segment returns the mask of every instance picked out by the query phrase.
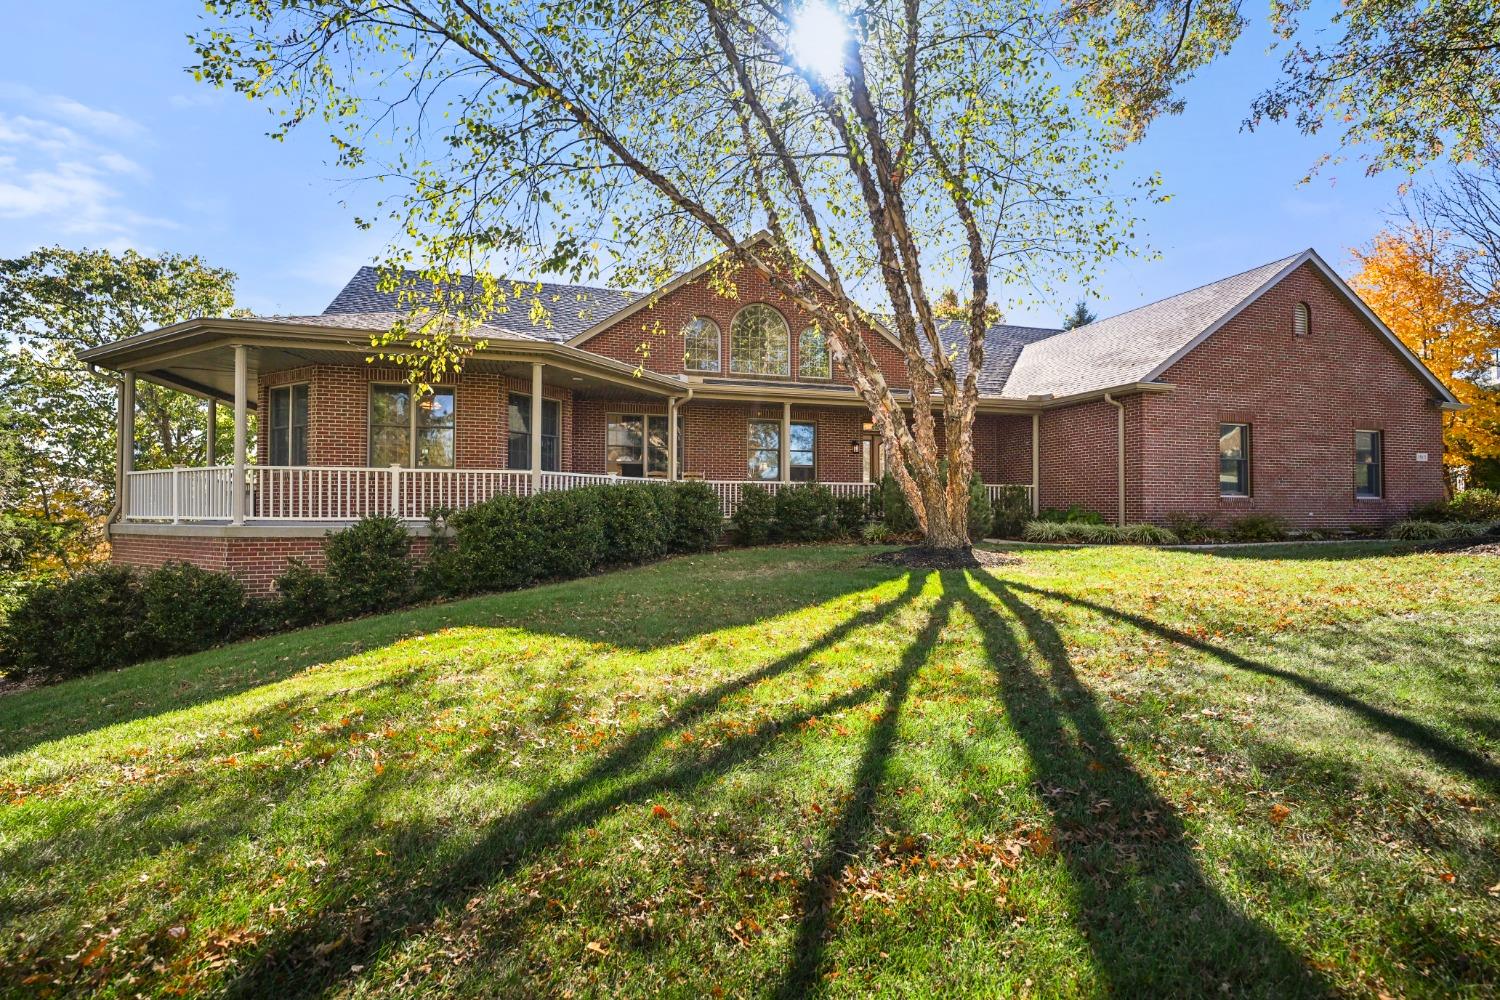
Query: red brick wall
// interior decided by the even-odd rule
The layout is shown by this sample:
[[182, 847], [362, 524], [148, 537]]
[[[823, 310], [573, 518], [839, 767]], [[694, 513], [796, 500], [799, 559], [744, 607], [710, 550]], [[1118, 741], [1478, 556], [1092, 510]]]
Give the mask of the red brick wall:
[[[259, 413], [269, 414], [269, 387], [300, 382], [309, 383], [308, 465], [361, 466], [368, 464], [369, 384], [403, 382], [402, 373], [398, 369], [361, 365], [317, 365], [262, 374], [258, 388]], [[530, 381], [487, 372], [464, 372], [455, 382], [455, 463], [458, 468], [498, 469], [506, 467], [508, 447], [508, 392], [530, 395]], [[561, 471], [574, 471], [572, 452], [572, 391], [547, 385], [543, 398], [561, 400]], [[259, 437], [257, 461], [265, 465], [269, 460], [269, 439], [264, 433]]]
[[[1076, 504], [1100, 514], [1112, 524], [1118, 517], [1118, 408], [1102, 399], [1043, 412], [1040, 419], [1040, 485], [1039, 502], [1041, 507], [1063, 509]], [[1123, 398], [1126, 411], [1126, 452], [1127, 520], [1135, 521], [1141, 514], [1141, 396]]]
[[1027, 484], [1031, 482], [1032, 451], [1031, 447], [1032, 417], [1025, 414], [979, 414], [976, 418], [973, 434], [975, 467], [985, 483]]
[[[682, 405], [685, 475], [717, 480], [743, 480], [748, 472], [748, 421], [753, 418], [781, 421], [783, 407], [778, 403], [763, 404], [692, 400]], [[859, 440], [866, 411], [855, 407], [792, 407], [792, 419], [796, 422], [812, 422], [816, 425], [815, 452], [817, 479], [828, 482], [858, 482], [861, 477], [860, 452], [850, 445]], [[607, 418], [610, 413], [665, 413], [665, 404], [627, 401], [578, 400], [574, 407], [575, 454], [579, 472], [604, 472]]]
[[[765, 274], [757, 268], [746, 267], [734, 275], [735, 295], [728, 298], [714, 290], [707, 275], [688, 283], [602, 331], [578, 346], [584, 349], [664, 374], [683, 374], [684, 347], [681, 330], [695, 316], [708, 316], [720, 327], [720, 376], [731, 378], [751, 377], [732, 373], [729, 366], [729, 340], [731, 323], [736, 313], [749, 303], [764, 302], [780, 310], [790, 330], [790, 379], [773, 376], [752, 376], [764, 381], [794, 381], [799, 365], [797, 346], [798, 333], [813, 323], [811, 317], [797, 304], [774, 289]], [[901, 351], [882, 335], [871, 331], [864, 338], [890, 386], [904, 388], [909, 384]], [[846, 374], [835, 364], [833, 383], [850, 384]]]
[[[1300, 526], [1323, 527], [1386, 523], [1401, 518], [1411, 507], [1443, 497], [1441, 412], [1433, 405], [1434, 392], [1375, 330], [1309, 263], [1294, 272], [1168, 370], [1162, 379], [1176, 387], [1172, 393], [1147, 398], [1142, 409], [1144, 450], [1140, 452], [1144, 503], [1141, 516], [1157, 522], [1177, 511], [1208, 513], [1227, 518], [1252, 512], [1277, 514]], [[1220, 421], [1251, 423], [1252, 497], [1232, 499], [1219, 497], [1217, 443]], [[1384, 430], [1385, 496], [1378, 500], [1356, 500], [1353, 490], [1354, 430]], [[1300, 300], [1310, 304], [1312, 319], [1310, 336], [1299, 338], [1292, 333], [1293, 307]], [[1417, 452], [1427, 453], [1426, 463], [1414, 460]]]
[[[315, 569], [321, 569], [324, 564], [324, 537], [244, 537], [118, 534], [113, 537], [111, 562], [150, 570], [172, 562], [186, 562], [207, 570], [228, 573], [243, 583], [251, 597], [266, 597], [274, 594], [274, 581], [285, 573], [294, 558]], [[412, 537], [412, 555], [418, 560], [424, 558], [430, 547], [429, 537]]]

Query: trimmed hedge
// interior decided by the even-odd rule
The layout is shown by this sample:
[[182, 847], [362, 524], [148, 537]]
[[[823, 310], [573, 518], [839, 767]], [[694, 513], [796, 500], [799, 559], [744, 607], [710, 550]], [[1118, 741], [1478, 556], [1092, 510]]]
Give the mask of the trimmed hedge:
[[777, 541], [790, 542], [811, 542], [831, 539], [838, 534], [837, 506], [832, 493], [826, 486], [818, 484], [804, 484], [780, 488], [774, 496], [772, 537]]
[[413, 580], [409, 557], [410, 535], [405, 522], [390, 516], [365, 517], [343, 531], [329, 535], [325, 540], [326, 566], [335, 614], [342, 618], [398, 608], [411, 597]]
[[[400, 607], [418, 596], [451, 596], [582, 576], [605, 566], [641, 562], [673, 552], [701, 552], [718, 543], [723, 526], [718, 497], [706, 483], [606, 485], [520, 497], [501, 496], [454, 513], [435, 512], [431, 553], [415, 573], [407, 523], [390, 517], [369, 517], [325, 538], [326, 570], [320, 573], [295, 560], [276, 582], [276, 595], [268, 601], [248, 601], [242, 585], [229, 576], [178, 563], [146, 574], [109, 565], [74, 577], [37, 584], [19, 596], [0, 628], [0, 663], [23, 675], [58, 678], [122, 666], [145, 658], [191, 652], [260, 631], [302, 626]], [[832, 514], [818, 519], [815, 531], [821, 536], [835, 523]], [[781, 524], [792, 531], [794, 516], [789, 508]]]
[[1500, 521], [1500, 492], [1485, 488], [1473, 488], [1459, 492], [1447, 500], [1421, 506], [1411, 511], [1411, 520], [1430, 522], [1481, 522]]
[[741, 489], [740, 502], [729, 520], [730, 534], [737, 545], [750, 546], [766, 544], [771, 540], [775, 521], [775, 501], [767, 490], [755, 484], [746, 484]]
[[1077, 521], [1072, 522], [1060, 521], [1035, 520], [1026, 524], [1022, 532], [1023, 541], [1074, 544], [1136, 544], [1151, 545], [1176, 544], [1181, 540], [1169, 529], [1149, 524], [1137, 524], [1120, 526]]
[[22, 676], [58, 679], [119, 667], [151, 655], [142, 627], [146, 609], [136, 572], [124, 567], [104, 566], [67, 578], [42, 581], [27, 588], [9, 612], [0, 635], [0, 662]]
[[181, 563], [167, 565], [140, 578], [139, 584], [142, 607], [141, 639], [151, 656], [176, 655], [210, 647], [231, 640], [243, 632], [249, 623], [249, 609], [243, 584], [226, 574], [209, 571], [190, 564]]

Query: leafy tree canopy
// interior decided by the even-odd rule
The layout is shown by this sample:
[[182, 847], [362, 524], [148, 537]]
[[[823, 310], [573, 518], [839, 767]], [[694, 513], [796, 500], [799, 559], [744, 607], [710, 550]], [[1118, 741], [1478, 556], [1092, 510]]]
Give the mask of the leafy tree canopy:
[[1495, 323], [1496, 301], [1475, 295], [1464, 277], [1464, 250], [1453, 250], [1450, 237], [1443, 232], [1411, 228], [1383, 233], [1366, 247], [1353, 251], [1361, 269], [1350, 283], [1381, 318], [1468, 409], [1445, 415], [1445, 461], [1451, 466], [1471, 466], [1479, 461], [1500, 458], [1500, 387], [1484, 385], [1479, 377], [1500, 354], [1500, 326]]
[[[1500, 7], [1491, 0], [1353, 0], [1315, 7], [1310, 0], [1272, 0], [1269, 22], [1283, 44], [1281, 73], [1253, 103], [1247, 125], [1290, 119], [1305, 133], [1318, 133], [1330, 124], [1341, 131], [1336, 140], [1345, 148], [1366, 144], [1370, 172], [1393, 167], [1411, 171], [1443, 156], [1462, 162], [1475, 156], [1500, 130]], [[1096, 106], [1106, 113], [1122, 142], [1137, 139], [1155, 117], [1183, 109], [1179, 87], [1205, 65], [1230, 50], [1247, 25], [1240, 0], [1077, 0], [1066, 6], [1074, 55], [1104, 69], [1087, 83]], [[1333, 13], [1325, 20], [1317, 15], [1330, 7]]]
[[[19, 258], [0, 260], [0, 398], [3, 402], [0, 441], [11, 474], [4, 484], [11, 550], [28, 568], [69, 568], [93, 556], [101, 539], [100, 529], [114, 499], [118, 375], [91, 371], [75, 357], [81, 350], [197, 316], [233, 313], [233, 272], [210, 267], [197, 257], [168, 254], [156, 256], [48, 247]], [[143, 469], [197, 463], [204, 459], [205, 435], [203, 403], [188, 395], [140, 381], [137, 396], [136, 464]]]
[[1086, 301], [1079, 299], [1071, 313], [1064, 318], [1062, 328], [1066, 331], [1095, 322], [1098, 318], [1089, 308]]

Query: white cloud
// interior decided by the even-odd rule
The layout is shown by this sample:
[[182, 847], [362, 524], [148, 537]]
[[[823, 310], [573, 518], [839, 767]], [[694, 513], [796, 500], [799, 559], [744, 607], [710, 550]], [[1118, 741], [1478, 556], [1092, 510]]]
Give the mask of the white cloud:
[[[172, 222], [128, 208], [129, 194], [150, 176], [132, 151], [147, 142], [146, 132], [136, 121], [110, 111], [91, 107], [66, 96], [40, 93], [24, 85], [0, 83], [0, 218], [12, 221], [11, 236], [34, 244], [62, 239], [108, 245], [139, 244], [142, 231], [176, 228]], [[9, 249], [25, 250], [24, 244]]]

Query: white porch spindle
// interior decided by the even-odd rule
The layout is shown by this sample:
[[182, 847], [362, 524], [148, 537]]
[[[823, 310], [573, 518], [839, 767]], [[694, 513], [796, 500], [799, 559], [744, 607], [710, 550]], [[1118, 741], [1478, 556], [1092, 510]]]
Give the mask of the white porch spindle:
[[389, 467], [390, 479], [390, 508], [389, 512], [392, 517], [400, 518], [402, 514], [401, 496], [402, 492], [402, 470], [400, 464], [393, 464]]
[[531, 489], [533, 493], [540, 492], [542, 471], [541, 434], [543, 391], [542, 372], [543, 366], [539, 363], [532, 363], [531, 370], [530, 428]]
[[181, 480], [182, 468], [174, 466], [171, 471], [171, 501], [172, 523], [181, 523]]
[[234, 345], [234, 436], [233, 479], [231, 503], [231, 523], [238, 525], [245, 522], [246, 493], [248, 380], [248, 348], [243, 345]]
[[122, 517], [131, 514], [131, 475], [133, 471], [135, 414], [136, 378], [134, 370], [125, 370], [121, 384], [119, 418], [117, 431], [118, 443], [118, 466], [120, 470], [119, 500]]

